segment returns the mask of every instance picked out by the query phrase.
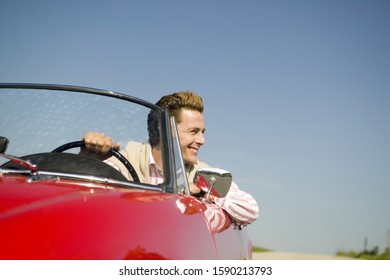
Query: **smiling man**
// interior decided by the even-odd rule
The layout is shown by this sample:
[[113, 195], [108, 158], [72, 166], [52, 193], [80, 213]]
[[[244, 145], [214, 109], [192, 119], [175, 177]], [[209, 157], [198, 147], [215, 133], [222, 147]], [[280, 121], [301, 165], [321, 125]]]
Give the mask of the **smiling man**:
[[[204, 135], [205, 131], [205, 124], [203, 111], [204, 107], [202, 98], [193, 92], [183, 91], [164, 96], [155, 104], [168, 110], [170, 115], [175, 117], [180, 141], [181, 148], [189, 182], [191, 194], [197, 196], [203, 193], [193, 182], [196, 170], [205, 167], [209, 167], [207, 164], [199, 161], [198, 156], [200, 148], [206, 143]], [[162, 167], [162, 162], [160, 146], [159, 126], [157, 114], [152, 110], [148, 116], [148, 123], [149, 143], [129, 142], [121, 153], [133, 164], [142, 182], [156, 185], [163, 182], [164, 178]], [[211, 202], [225, 210], [233, 222], [239, 225], [245, 225], [253, 222], [259, 217], [259, 211], [257, 203], [251, 195], [243, 191], [233, 182], [226, 196], [222, 198], [210, 196]], [[102, 133], [89, 132], [83, 137], [87, 149], [96, 153], [105, 154], [112, 147], [119, 149], [119, 144], [113, 145], [112, 139]], [[106, 162], [120, 171], [129, 179], [132, 178], [126, 169], [122, 167], [118, 160], [114, 158], [109, 158]], [[222, 220], [215, 223], [223, 223]], [[219, 219], [216, 215], [215, 219]]]

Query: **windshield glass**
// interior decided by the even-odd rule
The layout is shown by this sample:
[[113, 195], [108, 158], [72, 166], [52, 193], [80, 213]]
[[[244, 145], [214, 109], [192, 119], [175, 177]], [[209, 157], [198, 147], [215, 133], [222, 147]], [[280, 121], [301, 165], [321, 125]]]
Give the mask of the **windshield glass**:
[[[147, 118], [151, 109], [146, 102], [141, 104], [129, 102], [122, 99], [88, 93], [57, 90], [29, 89], [8, 89], [0, 88], [0, 136], [6, 137], [9, 141], [6, 154], [18, 157], [41, 153], [49, 153], [55, 149], [67, 143], [82, 140], [83, 136], [89, 131], [102, 132], [111, 137], [114, 143], [119, 143], [122, 150], [130, 140], [141, 143], [148, 143]], [[78, 154], [81, 148], [74, 148], [63, 152]], [[6, 163], [9, 159], [0, 158], [0, 165]]]

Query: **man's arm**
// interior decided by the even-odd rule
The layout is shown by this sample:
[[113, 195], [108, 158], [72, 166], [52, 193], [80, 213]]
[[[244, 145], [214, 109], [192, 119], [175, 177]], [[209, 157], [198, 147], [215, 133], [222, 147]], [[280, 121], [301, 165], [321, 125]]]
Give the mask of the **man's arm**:
[[249, 194], [239, 189], [237, 185], [233, 181], [231, 187], [227, 195], [223, 198], [215, 198], [214, 200], [215, 204], [219, 206], [226, 211], [233, 220], [234, 221], [239, 224], [250, 224], [254, 222], [259, 216], [259, 210], [258, 205], [255, 199]]

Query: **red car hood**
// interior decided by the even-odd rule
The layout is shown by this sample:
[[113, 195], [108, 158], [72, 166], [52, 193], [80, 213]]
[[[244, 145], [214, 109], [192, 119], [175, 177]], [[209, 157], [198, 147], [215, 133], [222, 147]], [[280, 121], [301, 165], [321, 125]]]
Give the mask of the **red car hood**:
[[89, 188], [60, 181], [41, 181], [30, 183], [27, 182], [26, 177], [14, 176], [10, 176], [6, 177], [0, 177], [1, 190], [0, 205], [0, 217], [4, 217], [4, 215], [9, 215], [17, 209], [20, 211], [27, 211], [37, 207], [41, 207], [46, 204], [51, 204], [56, 201], [79, 197], [82, 195], [87, 195], [91, 192], [101, 192], [106, 190], [99, 188]]
[[[201, 207], [193, 198], [153, 191], [114, 188], [104, 185], [63, 180], [28, 182], [25, 176], [7, 176], [0, 176], [0, 259], [141, 259], [145, 258], [164, 259], [210, 259], [218, 257], [213, 236], [205, 222]], [[191, 238], [195, 234], [197, 238]]]

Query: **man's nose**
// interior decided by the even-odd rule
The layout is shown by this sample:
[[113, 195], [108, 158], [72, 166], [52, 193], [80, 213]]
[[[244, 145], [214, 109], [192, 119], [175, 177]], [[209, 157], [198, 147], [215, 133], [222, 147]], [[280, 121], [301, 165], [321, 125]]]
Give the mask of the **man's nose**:
[[203, 132], [202, 134], [201, 132], [197, 138], [197, 143], [200, 145], [204, 145], [206, 142]]

